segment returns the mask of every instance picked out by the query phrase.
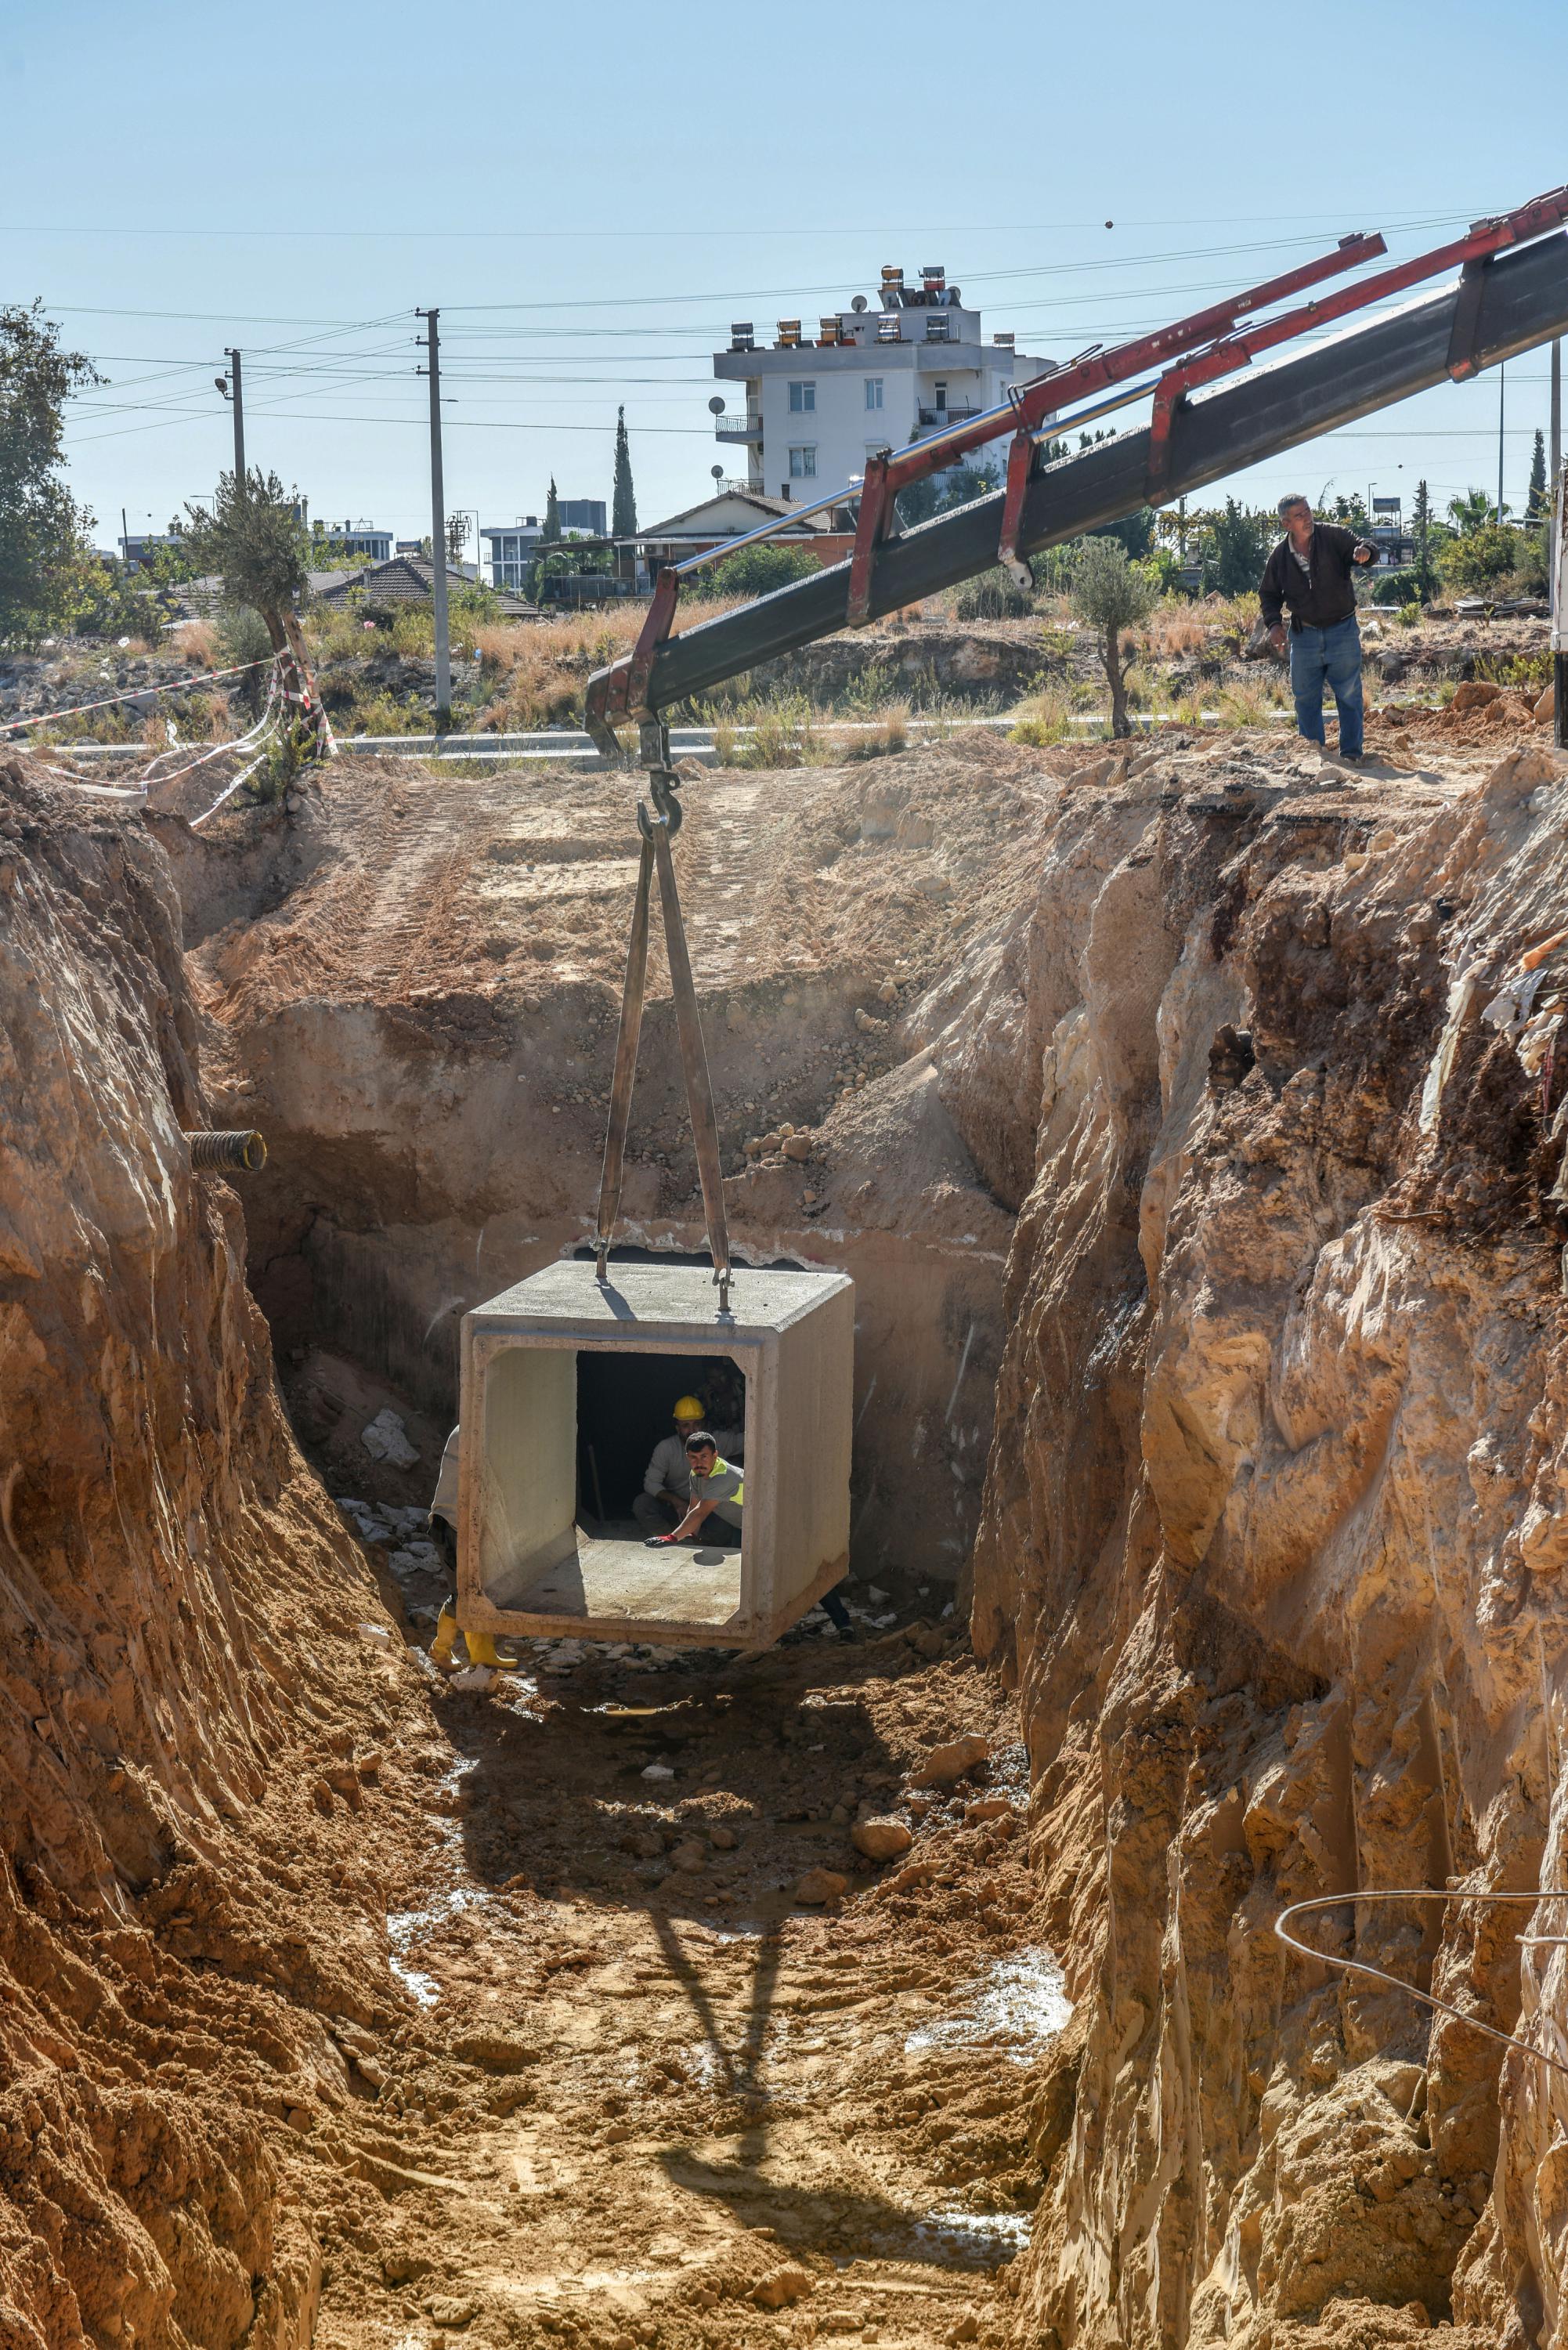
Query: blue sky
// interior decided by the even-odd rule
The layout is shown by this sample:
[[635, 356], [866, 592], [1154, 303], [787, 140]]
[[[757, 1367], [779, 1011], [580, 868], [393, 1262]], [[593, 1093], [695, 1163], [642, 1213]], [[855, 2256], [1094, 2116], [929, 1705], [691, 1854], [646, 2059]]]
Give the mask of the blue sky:
[[[879, 264], [939, 262], [1023, 348], [1056, 357], [1151, 326], [1305, 257], [1352, 228], [1383, 229], [1397, 255], [1568, 178], [1549, 92], [1568, 70], [1568, 14], [1556, 0], [1513, 0], [1485, 22], [1456, 0], [1325, 0], [1298, 16], [1230, 0], [1094, 8], [942, 0], [598, 0], [590, 8], [483, 0], [446, 12], [398, 0], [279, 0], [267, 11], [161, 1], [12, 0], [0, 17], [7, 157], [0, 199], [0, 298], [42, 300], [110, 380], [72, 409], [71, 477], [110, 545], [123, 504], [134, 528], [159, 526], [230, 461], [229, 417], [212, 381], [229, 343], [246, 353], [248, 453], [308, 494], [314, 515], [368, 516], [405, 536], [428, 528], [428, 433], [414, 307], [441, 306], [448, 503], [496, 523], [541, 507], [552, 472], [564, 495], [608, 495], [616, 403], [625, 400], [643, 521], [694, 501], [717, 459], [706, 402], [730, 318], [809, 315], [874, 286]], [[1424, 472], [1438, 498], [1496, 478], [1496, 376], [1436, 392], [1242, 476], [1232, 487], [1258, 501], [1298, 485], [1407, 494]], [[1521, 504], [1533, 426], [1547, 420], [1544, 353], [1510, 369], [1506, 494]]]

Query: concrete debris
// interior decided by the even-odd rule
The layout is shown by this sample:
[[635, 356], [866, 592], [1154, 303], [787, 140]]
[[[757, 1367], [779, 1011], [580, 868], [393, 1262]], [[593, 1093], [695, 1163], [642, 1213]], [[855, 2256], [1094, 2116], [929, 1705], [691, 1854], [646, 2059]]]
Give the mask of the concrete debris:
[[462, 1669], [452, 1674], [448, 1684], [450, 1690], [467, 1694], [486, 1694], [494, 1688], [498, 1676], [493, 1669], [481, 1665], [472, 1665]]
[[359, 1440], [364, 1450], [372, 1459], [400, 1469], [411, 1468], [421, 1457], [417, 1449], [410, 1442], [404, 1422], [389, 1407], [383, 1409], [361, 1431]]

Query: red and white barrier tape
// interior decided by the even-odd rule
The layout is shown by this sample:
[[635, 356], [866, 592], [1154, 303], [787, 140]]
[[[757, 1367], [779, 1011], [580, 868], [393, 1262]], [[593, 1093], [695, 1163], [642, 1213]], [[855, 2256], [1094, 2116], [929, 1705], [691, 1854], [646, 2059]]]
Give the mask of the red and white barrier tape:
[[213, 672], [198, 673], [184, 679], [140, 686], [100, 699], [23, 718], [0, 721], [0, 738], [26, 728], [49, 724], [59, 719], [157, 694], [211, 684], [270, 664], [275, 657], [269, 657]]

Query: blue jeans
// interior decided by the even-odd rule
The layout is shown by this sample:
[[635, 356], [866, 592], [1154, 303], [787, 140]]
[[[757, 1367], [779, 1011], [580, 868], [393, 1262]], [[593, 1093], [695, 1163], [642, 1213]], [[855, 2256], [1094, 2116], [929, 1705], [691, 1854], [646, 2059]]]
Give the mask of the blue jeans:
[[1304, 627], [1290, 631], [1290, 672], [1299, 735], [1320, 745], [1325, 743], [1323, 703], [1325, 679], [1334, 694], [1339, 720], [1339, 749], [1352, 757], [1361, 754], [1364, 738], [1364, 711], [1361, 646], [1356, 618], [1353, 615], [1328, 628]]

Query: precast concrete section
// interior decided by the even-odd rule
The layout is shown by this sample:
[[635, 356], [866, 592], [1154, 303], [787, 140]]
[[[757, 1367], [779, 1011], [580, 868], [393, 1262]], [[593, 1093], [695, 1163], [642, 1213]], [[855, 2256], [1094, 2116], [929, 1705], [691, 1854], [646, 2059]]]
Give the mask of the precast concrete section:
[[[458, 1611], [466, 1630], [753, 1648], [767, 1646], [847, 1569], [855, 1319], [855, 1285], [842, 1274], [741, 1269], [732, 1275], [731, 1313], [720, 1315], [711, 1274], [701, 1265], [612, 1263], [602, 1284], [592, 1263], [559, 1261], [463, 1316]], [[611, 1353], [732, 1363], [745, 1378], [743, 1536], [739, 1549], [698, 1544], [650, 1549], [636, 1533], [597, 1522], [591, 1533], [579, 1523], [579, 1356]]]

